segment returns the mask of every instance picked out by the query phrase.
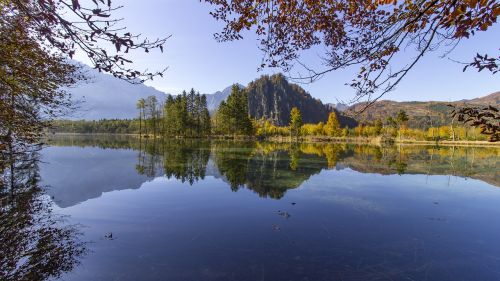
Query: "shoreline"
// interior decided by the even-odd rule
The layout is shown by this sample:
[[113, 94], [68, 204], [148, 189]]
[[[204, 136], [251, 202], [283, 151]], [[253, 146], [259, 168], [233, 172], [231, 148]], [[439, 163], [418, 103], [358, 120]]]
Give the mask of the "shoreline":
[[[265, 141], [283, 143], [299, 142], [300, 143], [322, 143], [326, 144], [331, 143], [348, 143], [355, 144], [378, 145], [420, 145], [427, 146], [431, 145], [438, 146], [470, 146], [493, 147], [500, 147], [500, 142], [476, 141], [456, 141], [446, 140], [436, 141], [414, 140], [404, 139], [400, 141], [396, 139], [392, 142], [386, 143], [382, 142], [380, 137], [375, 138], [351, 137], [313, 137], [309, 136], [305, 137], [299, 137], [297, 141], [292, 140], [290, 137], [279, 136], [263, 137], [249, 136], [218, 136], [204, 137], [171, 137], [171, 139], [194, 139], [217, 140], [254, 141]], [[127, 136], [139, 138], [139, 134], [127, 133], [54, 133], [45, 135], [45, 137], [56, 136]], [[152, 137], [147, 137], [146, 140], [152, 139]], [[163, 139], [163, 137], [157, 137], [157, 139]]]

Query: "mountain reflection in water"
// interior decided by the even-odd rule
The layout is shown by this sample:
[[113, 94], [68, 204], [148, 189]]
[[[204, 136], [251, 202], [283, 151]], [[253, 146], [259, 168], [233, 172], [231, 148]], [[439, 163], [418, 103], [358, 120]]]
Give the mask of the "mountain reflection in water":
[[[304, 144], [186, 140], [151, 141], [122, 136], [56, 136], [49, 139], [50, 146], [41, 151], [39, 178], [49, 196], [42, 195], [52, 212], [36, 211], [54, 218], [63, 217], [74, 230], [53, 236], [24, 235], [38, 232], [26, 232], [23, 225], [17, 226], [12, 220], [2, 219], [13, 226], [4, 240], [10, 247], [3, 246], [2, 274], [9, 274], [9, 280], [34, 280], [24, 271], [17, 274], [18, 264], [26, 261], [23, 251], [25, 245], [40, 245], [44, 251], [40, 263], [37, 254], [31, 258], [44, 275], [36, 276], [35, 280], [56, 279], [71, 281], [102, 280], [241, 281], [280, 280], [417, 280], [440, 281], [473, 280], [500, 280], [500, 244], [497, 239], [500, 229], [499, 148], [411, 146], [407, 145], [386, 147], [339, 144]], [[88, 252], [80, 252], [78, 230], [88, 242]], [[57, 229], [68, 229], [60, 222]], [[11, 212], [7, 217], [14, 218], [17, 212]]]
[[[116, 190], [140, 188], [143, 183], [156, 177], [164, 176], [192, 184], [209, 176], [223, 179], [234, 192], [241, 188], [248, 188], [260, 196], [278, 199], [283, 197], [287, 190], [297, 188], [312, 176], [328, 169], [342, 170], [347, 168], [362, 173], [374, 173], [384, 175], [399, 174], [446, 175], [450, 177], [457, 177], [477, 179], [498, 187], [500, 183], [500, 174], [497, 169], [500, 158], [500, 148], [494, 147], [413, 146], [409, 145], [384, 147], [367, 145], [300, 143], [301, 144], [247, 142], [184, 140], [150, 141], [123, 136], [92, 137], [88, 136], [57, 136], [48, 140], [52, 147], [46, 148], [43, 154], [44, 166], [42, 178], [45, 184], [51, 186], [49, 193], [60, 207], [68, 207], [102, 195], [102, 193]], [[66, 192], [70, 185], [71, 192]]]

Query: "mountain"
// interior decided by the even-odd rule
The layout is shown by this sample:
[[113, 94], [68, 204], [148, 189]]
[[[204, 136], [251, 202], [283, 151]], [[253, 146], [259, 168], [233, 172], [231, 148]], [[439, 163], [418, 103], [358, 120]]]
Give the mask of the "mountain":
[[[258, 119], [263, 118], [272, 120], [275, 124], [282, 125], [288, 125], [291, 107], [297, 107], [301, 111], [304, 123], [316, 123], [322, 121], [326, 121], [330, 112], [337, 109], [328, 105], [324, 105], [320, 100], [314, 98], [298, 85], [289, 83], [282, 74], [277, 74], [270, 76], [265, 75], [249, 83], [247, 87], [237, 84], [241, 89], [246, 89], [248, 93], [249, 107], [249, 112], [252, 117]], [[221, 102], [226, 100], [230, 94], [232, 89], [232, 85], [227, 87], [223, 90], [207, 96], [207, 102], [208, 108], [211, 113], [215, 112], [218, 108]], [[340, 116], [340, 122], [345, 125], [348, 124], [352, 126], [356, 121]]]
[[[210, 113], [212, 113], [216, 111], [222, 101], [225, 101], [230, 94], [231, 93], [232, 85], [227, 87], [223, 90], [222, 91], [218, 91], [212, 94], [205, 94], [207, 98], [207, 106]], [[244, 88], [244, 86], [240, 84], [235, 84], [237, 85], [241, 88]]]
[[[303, 123], [312, 123], [325, 122], [332, 109], [324, 104], [318, 99], [314, 98], [297, 84], [289, 83], [282, 74], [276, 74], [271, 76], [265, 75], [249, 83], [246, 88], [248, 95], [249, 114], [254, 118], [258, 119], [262, 118], [272, 120], [275, 124], [283, 126], [289, 124], [290, 120], [290, 112], [293, 107], [297, 107], [301, 111]], [[339, 114], [339, 120], [342, 126], [349, 125], [355, 125], [355, 121], [343, 116]]]
[[335, 109], [340, 112], [342, 112], [348, 109], [350, 107], [347, 104], [338, 102], [340, 103], [327, 103], [326, 106], [327, 106], [331, 109]]
[[[355, 118], [361, 122], [372, 122], [377, 119], [386, 120], [387, 117], [396, 115], [399, 110], [403, 110], [409, 115], [409, 127], [421, 128], [431, 126], [436, 126], [449, 125], [451, 121], [450, 112], [451, 108], [447, 105], [464, 106], [462, 105], [481, 106], [485, 106], [490, 105], [500, 107], [500, 92], [495, 92], [486, 96], [468, 100], [463, 100], [452, 102], [436, 101], [418, 102], [420, 101], [400, 102], [385, 100], [377, 101], [369, 107], [361, 114]], [[366, 103], [358, 103], [348, 107], [347, 112], [353, 114], [362, 110], [366, 105]]]
[[83, 82], [66, 89], [72, 96], [72, 100], [78, 104], [79, 108], [74, 113], [69, 116], [65, 116], [65, 118], [74, 119], [96, 120], [101, 119], [126, 119], [135, 118], [137, 115], [136, 103], [141, 98], [146, 98], [149, 96], [156, 96], [159, 101], [166, 100], [167, 94], [143, 84], [133, 84], [104, 73], [100, 73], [96, 70], [82, 64], [82, 71], [89, 77], [89, 81]]
[[[145, 99], [149, 96], [155, 96], [160, 102], [164, 101], [169, 94], [165, 93], [143, 84], [133, 84], [100, 72], [85, 65], [80, 65], [89, 78], [89, 81], [82, 82], [66, 90], [71, 94], [73, 101], [80, 107], [75, 112], [63, 118], [75, 120], [80, 119], [88, 120], [111, 119], [131, 119], [137, 117], [136, 103], [141, 97]], [[298, 85], [289, 83], [281, 73], [273, 76], [264, 76], [250, 83], [246, 88], [249, 94], [249, 109], [251, 117], [260, 118], [269, 118], [279, 125], [288, 125], [291, 107], [300, 108], [304, 123], [326, 121], [329, 113], [333, 109], [325, 105], [319, 100], [314, 98]], [[207, 107], [211, 113], [215, 112], [222, 101], [227, 99], [231, 92], [232, 84], [221, 91], [210, 94], [205, 94], [207, 98]], [[342, 125], [348, 124], [352, 126], [356, 121], [339, 116]], [[242, 84], [237, 84], [240, 88], [244, 88]]]
[[[346, 108], [346, 104], [324, 104], [319, 100], [314, 98], [298, 85], [289, 83], [281, 73], [270, 76], [263, 76], [248, 84], [249, 104], [250, 115], [255, 118], [267, 118], [280, 125], [288, 125], [290, 111], [292, 107], [300, 108], [304, 123], [315, 123], [326, 120], [329, 113], [333, 110], [337, 112], [342, 126], [356, 126], [356, 120], [343, 116], [344, 110], [348, 113], [356, 112], [362, 109], [366, 103], [359, 103]], [[129, 119], [137, 117], [136, 103], [139, 99], [154, 95], [161, 102], [169, 95], [152, 87], [141, 84], [132, 84], [109, 75], [100, 72], [85, 65], [81, 65], [83, 71], [91, 80], [87, 82], [82, 82], [66, 90], [72, 95], [72, 99], [79, 105], [79, 109], [69, 116], [65, 116], [66, 119], [83, 119], [87, 120], [110, 119]], [[362, 114], [355, 118], [360, 122], [372, 122], [379, 118], [384, 120], [389, 116], [395, 116], [400, 109], [405, 110], [410, 117], [409, 126], [414, 127], [447, 125], [450, 121], [448, 104], [461, 105], [465, 104], [476, 105], [500, 105], [500, 91], [480, 98], [450, 102], [429, 101], [425, 102], [400, 102], [385, 100], [376, 102]], [[222, 101], [227, 99], [231, 91], [232, 85], [212, 94], [206, 94], [208, 109], [213, 113], [218, 107]]]
[[499, 106], [500, 104], [500, 91], [496, 91], [498, 92], [495, 92], [486, 96], [469, 100], [463, 100], [460, 102], [463, 102], [469, 104], [486, 105]]
[[[146, 99], [149, 96], [155, 96], [160, 102], [164, 101], [169, 94], [143, 84], [132, 84], [123, 80], [116, 78], [109, 74], [101, 73], [87, 65], [79, 64], [83, 72], [88, 76], [89, 81], [85, 82], [81, 82], [65, 90], [72, 95], [72, 100], [78, 105], [78, 109], [69, 116], [64, 116], [65, 119], [79, 120], [80, 119], [88, 120], [111, 119], [129, 119], [136, 118], [138, 114], [136, 107], [137, 101], [142, 98]], [[212, 112], [216, 110], [221, 102], [229, 96], [232, 85], [221, 91], [218, 91], [212, 94], [206, 94], [208, 109]], [[237, 84], [241, 87], [244, 86]]]

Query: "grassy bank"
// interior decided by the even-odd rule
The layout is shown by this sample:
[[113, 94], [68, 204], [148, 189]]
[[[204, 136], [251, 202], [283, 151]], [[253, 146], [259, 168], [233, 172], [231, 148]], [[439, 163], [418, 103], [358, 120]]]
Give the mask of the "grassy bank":
[[[471, 141], [467, 140], [461, 141], [441, 140], [437, 141], [427, 141], [421, 140], [403, 139], [399, 140], [397, 139], [393, 139], [389, 141], [385, 141], [380, 137], [331, 137], [323, 136], [319, 137], [315, 136], [306, 136], [304, 137], [299, 137], [298, 140], [300, 142], [317, 143], [342, 143], [365, 144], [381, 145], [384, 144], [401, 144], [424, 145], [457, 146], [500, 146], [500, 142], [476, 141]], [[290, 137], [272, 136], [264, 139], [275, 142], [287, 142], [296, 141], [294, 137], [293, 141]]]

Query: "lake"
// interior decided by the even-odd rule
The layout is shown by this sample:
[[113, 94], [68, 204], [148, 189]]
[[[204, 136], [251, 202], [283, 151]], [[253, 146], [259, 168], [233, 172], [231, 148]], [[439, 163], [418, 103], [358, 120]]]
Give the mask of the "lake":
[[500, 147], [377, 146], [338, 144], [292, 144], [284, 143], [178, 140], [154, 142], [123, 136], [108, 137], [68, 136], [48, 139], [49, 146], [40, 151], [39, 176], [54, 213], [65, 217], [65, 223], [78, 229], [80, 240], [85, 242], [87, 251], [79, 257], [75, 266], [64, 271], [60, 280], [356, 280], [500, 280]]

